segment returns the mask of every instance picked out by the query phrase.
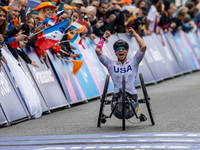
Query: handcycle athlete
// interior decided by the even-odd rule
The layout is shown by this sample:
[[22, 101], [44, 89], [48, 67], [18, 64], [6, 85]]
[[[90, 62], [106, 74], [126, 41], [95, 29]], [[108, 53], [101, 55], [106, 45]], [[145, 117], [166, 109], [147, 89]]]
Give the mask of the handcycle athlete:
[[[107, 41], [109, 36], [110, 36], [110, 32], [106, 31], [103, 36], [100, 39], [95, 50], [98, 57], [101, 63], [107, 68], [110, 75], [113, 81], [114, 85], [114, 92], [111, 103], [111, 109], [113, 110], [115, 105], [114, 104], [120, 99], [120, 95], [122, 84], [122, 76], [125, 75], [125, 83], [126, 99], [130, 99], [128, 100], [131, 101], [132, 106], [128, 106], [126, 108], [126, 119], [131, 118], [138, 110], [138, 99], [137, 92], [135, 87], [135, 83], [139, 64], [143, 58], [145, 54], [146, 49], [146, 45], [145, 43], [135, 31], [135, 30], [131, 28], [128, 30], [132, 32], [132, 37], [136, 37], [135, 38], [139, 45], [139, 49], [136, 53], [133, 58], [129, 59], [127, 59], [127, 55], [129, 50], [129, 44], [125, 41], [121, 39], [116, 41], [113, 46], [116, 55], [118, 60], [114, 61], [110, 59], [103, 53], [102, 48], [105, 41]], [[120, 112], [120, 108], [118, 107], [113, 113], [117, 118], [122, 119], [122, 115]], [[131, 107], [135, 110], [133, 112], [131, 108]]]

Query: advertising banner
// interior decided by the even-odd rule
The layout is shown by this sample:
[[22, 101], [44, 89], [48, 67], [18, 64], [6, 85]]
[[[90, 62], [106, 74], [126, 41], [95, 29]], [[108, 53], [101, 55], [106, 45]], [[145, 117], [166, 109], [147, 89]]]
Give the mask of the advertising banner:
[[191, 47], [191, 48], [193, 51], [197, 59], [199, 64], [200, 64], [200, 42], [199, 44], [200, 41], [196, 34], [192, 32], [187, 32], [189, 33], [184, 33], [186, 39]]
[[[71, 104], [76, 102], [85, 100], [92, 97], [99, 95], [98, 91], [89, 71], [85, 63], [84, 61], [83, 64], [81, 68], [77, 74], [76, 75], [75, 77], [72, 73], [72, 71], [74, 66], [72, 62], [68, 61], [68, 63], [67, 63], [62, 59], [58, 59], [55, 55], [54, 56], [50, 50], [48, 53], [48, 54], [51, 61], [53, 65], [55, 70], [62, 85], [65, 90], [65, 94], [69, 103]], [[78, 49], [75, 50], [76, 53], [80, 53], [79, 49], [75, 46], [76, 44], [72, 45], [74, 46]]]
[[145, 59], [150, 69], [152, 74], [153, 74], [154, 78], [156, 81], [160, 81], [164, 79], [165, 78], [171, 77], [169, 76], [172, 74], [168, 73], [168, 71], [165, 66], [166, 64], [165, 59], [164, 59], [162, 54], [156, 45], [153, 38], [150, 36], [144, 36], [143, 38], [147, 47], [147, 49], [145, 55]]
[[163, 55], [164, 60], [165, 58], [166, 66], [164, 67], [168, 68], [168, 70], [170, 74], [170, 76], [180, 75], [182, 72], [173, 54], [171, 49], [168, 44], [165, 38], [164, 34], [159, 35], [161, 34], [152, 33], [152, 37], [154, 40], [159, 49]]
[[34, 79], [33, 78], [32, 74], [31, 74], [29, 69], [27, 65], [31, 65], [30, 64], [26, 64], [26, 62], [22, 59], [20, 59], [21, 66], [23, 69], [23, 70], [29, 79], [32, 85], [35, 89], [40, 100], [42, 107], [42, 112], [45, 112], [50, 111], [44, 99], [42, 94], [37, 85]]
[[[138, 72], [136, 80], [135, 86], [140, 85], [139, 76], [138, 74], [141, 73], [142, 73], [145, 83], [155, 83], [155, 81], [146, 63], [145, 59], [144, 59], [140, 62]], [[139, 46], [137, 42], [134, 37], [130, 36], [132, 35], [122, 34], [118, 34], [119, 38], [125, 40], [129, 45], [129, 49], [128, 56], [127, 54], [128, 59], [133, 58], [135, 54], [139, 48]]]
[[31, 59], [31, 60], [35, 61], [39, 68], [35, 68], [34, 66], [28, 66], [42, 94], [46, 102], [48, 107], [50, 110], [53, 109], [61, 107], [68, 106], [69, 104], [66, 98], [65, 97], [60, 85], [59, 84], [56, 76], [50, 64], [50, 68], [47, 68], [46, 63], [42, 64], [34, 48], [30, 47], [26, 47], [25, 50], [28, 55]]
[[180, 47], [181, 49], [187, 57], [191, 65], [193, 70], [195, 70], [199, 69], [199, 64], [194, 52], [186, 39], [184, 35], [183, 31], [179, 31], [178, 33], [174, 35], [176, 41]]
[[2, 109], [1, 104], [0, 103], [0, 126], [7, 124], [8, 124], [8, 122], [5, 117]]
[[182, 51], [180, 45], [178, 44], [177, 43], [174, 36], [172, 34], [168, 33], [167, 33], [162, 37], [165, 37], [167, 41], [168, 44], [169, 42], [169, 45], [174, 55], [174, 58], [175, 56], [177, 62], [181, 69], [182, 73], [190, 72], [192, 69], [192, 67], [189, 61], [187, 56], [187, 52], [184, 53], [184, 51]]
[[[83, 44], [85, 48], [84, 50], [81, 46], [79, 46], [80, 48], [79, 49], [88, 68], [94, 80], [98, 90], [100, 94], [100, 96], [103, 92], [103, 90], [105, 82], [106, 76], [108, 73], [107, 69], [101, 64], [95, 51], [96, 45], [95, 46], [89, 38], [86, 38], [86, 40], [83, 40]], [[110, 80], [109, 86], [108, 88], [108, 92], [112, 92], [114, 90], [114, 86], [112, 81]], [[97, 38], [95, 41], [99, 41]]]
[[[16, 93], [14, 86], [13, 88], [13, 83], [11, 83], [11, 82], [7, 75], [6, 71], [5, 71], [3, 66], [1, 66], [0, 79], [0, 102], [2, 109], [3, 107], [4, 113], [5, 113], [8, 120], [8, 122], [12, 122], [26, 117], [30, 114], [27, 114], [22, 104], [22, 102]], [[2, 111], [0, 107], [0, 123], [3, 121], [5, 121], [5, 119]]]

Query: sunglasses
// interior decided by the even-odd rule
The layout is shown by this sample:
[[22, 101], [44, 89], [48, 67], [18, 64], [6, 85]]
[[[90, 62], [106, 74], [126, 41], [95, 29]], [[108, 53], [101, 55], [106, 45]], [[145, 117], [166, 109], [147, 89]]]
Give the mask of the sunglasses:
[[122, 50], [126, 50], [126, 48], [124, 47], [117, 47], [115, 50], [116, 52]]
[[86, 15], [86, 13], [84, 12], [79, 12], [82, 14]]

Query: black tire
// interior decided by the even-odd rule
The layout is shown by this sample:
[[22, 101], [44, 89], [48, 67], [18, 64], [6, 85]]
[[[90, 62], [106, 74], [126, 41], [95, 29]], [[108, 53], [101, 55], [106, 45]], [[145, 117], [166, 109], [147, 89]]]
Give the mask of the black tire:
[[148, 111], [152, 125], [155, 125], [154, 118], [153, 120], [153, 115], [150, 102], [150, 99], [147, 92], [143, 77], [141, 73], [140, 72], [139, 76], [142, 88], [144, 97]]
[[107, 75], [106, 78], [103, 92], [102, 97], [100, 101], [101, 104], [100, 105], [99, 115], [98, 120], [97, 127], [100, 127], [101, 122], [101, 118], [103, 114], [103, 112], [105, 105], [105, 100], [107, 93], [109, 82], [110, 75]]
[[125, 87], [126, 89], [125, 82], [125, 75], [123, 75], [122, 78], [122, 109], [121, 114], [122, 112], [121, 116], [122, 114], [122, 126], [123, 130], [125, 130], [125, 126], [126, 112], [125, 99], [126, 98], [125, 95]]

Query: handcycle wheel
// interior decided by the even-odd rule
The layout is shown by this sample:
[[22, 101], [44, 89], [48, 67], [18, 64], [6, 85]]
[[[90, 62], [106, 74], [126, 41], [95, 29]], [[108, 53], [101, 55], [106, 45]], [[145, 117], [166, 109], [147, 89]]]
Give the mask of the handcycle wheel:
[[101, 122], [101, 118], [103, 114], [103, 112], [105, 105], [105, 100], [108, 88], [110, 75], [107, 75], [106, 78], [103, 92], [102, 97], [101, 101], [100, 99], [101, 104], [100, 107], [98, 120], [97, 127], [100, 127]]
[[123, 75], [122, 78], [122, 109], [121, 114], [122, 112], [121, 116], [122, 114], [122, 124], [123, 130], [125, 130], [125, 126], [126, 112], [125, 99], [126, 98], [125, 95], [125, 75]]
[[153, 117], [151, 106], [149, 99], [150, 101], [150, 99], [147, 92], [143, 77], [141, 73], [140, 72], [139, 76], [142, 88], [144, 96], [144, 97], [148, 111], [152, 125], [156, 125], [155, 124]]

